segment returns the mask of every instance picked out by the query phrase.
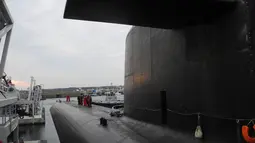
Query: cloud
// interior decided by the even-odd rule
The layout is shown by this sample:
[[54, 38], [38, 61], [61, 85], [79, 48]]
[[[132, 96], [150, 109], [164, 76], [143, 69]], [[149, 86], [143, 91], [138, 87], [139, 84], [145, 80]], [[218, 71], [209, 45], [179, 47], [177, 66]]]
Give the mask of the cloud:
[[109, 84], [111, 81], [114, 84], [124, 84], [124, 62], [125, 42], [126, 36], [131, 27], [132, 26], [104, 23], [63, 19], [63, 13], [66, 0], [12, 0], [7, 2], [14, 21], [14, 28], [12, 34], [10, 46], [5, 70], [7, 74], [22, 81], [28, 81], [30, 76], [34, 76], [39, 84], [45, 84], [45, 88], [68, 87], [71, 85], [89, 85], [93, 86]]
[[30, 86], [30, 84], [29, 83], [24, 81], [12, 80], [12, 83], [16, 86], [20, 88], [26, 88]]
[[124, 52], [120, 52], [118, 53], [113, 53], [108, 55], [108, 57], [123, 57], [125, 55]]

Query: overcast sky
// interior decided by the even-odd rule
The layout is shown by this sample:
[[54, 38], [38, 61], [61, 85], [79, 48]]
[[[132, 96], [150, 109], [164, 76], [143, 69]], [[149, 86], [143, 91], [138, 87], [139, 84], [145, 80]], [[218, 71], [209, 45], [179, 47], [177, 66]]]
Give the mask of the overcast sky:
[[127, 34], [131, 26], [92, 22], [63, 19], [63, 16], [66, 0], [6, 0], [15, 23], [14, 24], [8, 56], [5, 71], [16, 81], [16, 85], [26, 87], [30, 79], [30, 76], [34, 76], [38, 83], [44, 84], [46, 88], [66, 87], [75, 86], [93, 86], [110, 85], [111, 82], [119, 85], [124, 83], [124, 62], [125, 40]]

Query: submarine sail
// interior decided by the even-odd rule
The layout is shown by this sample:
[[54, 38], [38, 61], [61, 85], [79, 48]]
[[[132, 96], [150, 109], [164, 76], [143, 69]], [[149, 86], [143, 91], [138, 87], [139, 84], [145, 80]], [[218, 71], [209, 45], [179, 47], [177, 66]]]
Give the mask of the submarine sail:
[[147, 121], [152, 123], [161, 124], [161, 100], [160, 91], [164, 90], [166, 92], [167, 116], [167, 123], [171, 128], [175, 128], [184, 132], [194, 133], [198, 121], [198, 114], [201, 114], [201, 123], [204, 130], [206, 139], [210, 139], [221, 138], [223, 142], [236, 141], [239, 135], [236, 131], [237, 125], [236, 120], [254, 119], [255, 115], [254, 110], [252, 107], [255, 97], [254, 85], [255, 81], [254, 65], [254, 28], [255, 24], [253, 19], [254, 15], [254, 1], [237, 3], [235, 10], [226, 14], [209, 24], [190, 26], [184, 28], [171, 30], [134, 26], [130, 31], [127, 37], [126, 42], [125, 73], [125, 114], [139, 120]]

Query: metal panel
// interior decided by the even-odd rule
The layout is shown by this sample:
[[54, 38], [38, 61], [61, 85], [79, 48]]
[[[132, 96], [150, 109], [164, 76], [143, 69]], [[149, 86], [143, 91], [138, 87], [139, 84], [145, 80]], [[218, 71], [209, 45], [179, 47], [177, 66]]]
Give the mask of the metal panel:
[[188, 25], [192, 25], [208, 23], [217, 19], [235, 8], [237, 0], [180, 0], [158, 1], [143, 1], [127, 0], [117, 1], [85, 0], [67, 0], [64, 16], [64, 18], [94, 21], [115, 23], [132, 25], [171, 29], [172, 28], [179, 28]]

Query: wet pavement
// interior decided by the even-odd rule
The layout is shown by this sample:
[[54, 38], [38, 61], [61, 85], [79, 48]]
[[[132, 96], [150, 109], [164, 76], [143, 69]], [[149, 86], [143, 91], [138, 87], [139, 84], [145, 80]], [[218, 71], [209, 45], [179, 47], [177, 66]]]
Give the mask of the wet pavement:
[[60, 143], [55, 127], [53, 122], [52, 119], [51, 115], [49, 111], [50, 107], [56, 103], [56, 99], [48, 99], [43, 101], [43, 104], [45, 108], [45, 118], [46, 122], [45, 125], [32, 125], [20, 126], [20, 137], [24, 137], [22, 138], [26, 141], [33, 140], [47, 140], [47, 143]]

